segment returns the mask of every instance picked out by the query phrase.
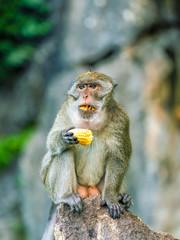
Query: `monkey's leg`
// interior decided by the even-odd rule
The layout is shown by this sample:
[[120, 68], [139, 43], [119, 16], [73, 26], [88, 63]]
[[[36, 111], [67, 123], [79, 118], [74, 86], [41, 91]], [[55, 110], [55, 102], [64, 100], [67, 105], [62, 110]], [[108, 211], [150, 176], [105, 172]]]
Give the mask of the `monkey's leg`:
[[116, 156], [109, 156], [109, 159], [107, 159], [106, 171], [105, 176], [104, 188], [102, 194], [102, 200], [101, 204], [102, 206], [107, 205], [109, 209], [109, 213], [110, 215], [113, 219], [120, 218], [121, 212], [123, 215], [124, 211], [124, 210], [121, 204], [119, 203], [118, 198], [118, 189], [120, 189], [121, 184], [123, 180], [126, 168], [125, 170], [124, 162], [118, 157]]
[[119, 201], [124, 207], [126, 209], [130, 208], [132, 205], [132, 200], [130, 195], [126, 193], [122, 193], [124, 194], [119, 194], [118, 199]]
[[54, 158], [50, 163], [48, 167], [44, 181], [49, 195], [52, 199], [55, 204], [58, 204], [62, 202], [68, 205], [73, 210], [81, 213], [83, 205], [81, 197], [76, 193], [77, 191], [77, 183], [75, 169], [74, 157], [73, 150], [71, 149], [67, 149], [60, 154], [54, 157]]

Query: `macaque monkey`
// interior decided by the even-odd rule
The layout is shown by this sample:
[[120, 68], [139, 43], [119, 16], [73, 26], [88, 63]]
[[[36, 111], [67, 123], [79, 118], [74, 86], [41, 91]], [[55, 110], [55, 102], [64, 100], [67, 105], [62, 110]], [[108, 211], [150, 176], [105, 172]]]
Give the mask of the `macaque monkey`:
[[[131, 205], [131, 199], [129, 195], [124, 192], [124, 177], [128, 168], [129, 161], [131, 154], [131, 143], [129, 133], [129, 119], [127, 114], [123, 108], [113, 99], [113, 90], [115, 85], [110, 77], [102, 73], [90, 71], [79, 76], [73, 84], [68, 93], [67, 99], [64, 103], [55, 120], [54, 124], [47, 137], [47, 152], [42, 162], [41, 169], [41, 177], [46, 187], [49, 196], [56, 207], [61, 203], [67, 204], [72, 211], [83, 212], [83, 199], [87, 198], [96, 193], [101, 193], [102, 202], [101, 205], [107, 205], [111, 217], [115, 219], [120, 217], [121, 213]], [[72, 128], [90, 129], [93, 134], [93, 140], [91, 144], [87, 146], [78, 144], [78, 141], [71, 131]], [[47, 233], [43, 239], [51, 239]]]

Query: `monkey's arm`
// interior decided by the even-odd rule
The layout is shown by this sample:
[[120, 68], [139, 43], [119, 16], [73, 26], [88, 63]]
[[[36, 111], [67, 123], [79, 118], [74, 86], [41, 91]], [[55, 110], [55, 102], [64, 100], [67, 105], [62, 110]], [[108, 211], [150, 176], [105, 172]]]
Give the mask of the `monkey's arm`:
[[[45, 155], [42, 161], [40, 173], [42, 180], [46, 187], [47, 191], [53, 202], [58, 203], [63, 199], [61, 198], [75, 191], [77, 186], [76, 185], [76, 180], [74, 162], [73, 152], [71, 148], [72, 144], [77, 143], [77, 138], [73, 137], [72, 134], [67, 132], [70, 129], [67, 129], [71, 123], [67, 119], [65, 113], [62, 117], [62, 109], [58, 114], [55, 121], [53, 126], [48, 136], [47, 141], [47, 147], [48, 151]], [[71, 179], [68, 182], [67, 179]], [[68, 177], [71, 176], [71, 178]]]
[[56, 118], [52, 128], [49, 133], [47, 139], [47, 148], [48, 150], [51, 154], [53, 156], [60, 154], [65, 150], [70, 147], [71, 147], [72, 144], [77, 144], [78, 142], [76, 137], [73, 137], [73, 133], [69, 132], [68, 131], [73, 128], [69, 126], [71, 125], [71, 124], [68, 117], [67, 118], [65, 111], [63, 115], [63, 108], [58, 114]]
[[56, 117], [55, 121], [48, 135], [46, 144], [47, 146], [47, 150], [48, 150], [44, 157], [42, 161], [41, 166], [40, 174], [43, 181], [45, 184], [45, 179], [48, 171], [55, 157], [56, 156], [62, 153], [65, 149], [69, 147], [67, 143], [63, 140], [62, 134], [65, 129], [69, 127], [68, 124], [68, 120], [67, 118], [65, 122], [64, 119], [62, 116], [62, 110], [60, 110]]

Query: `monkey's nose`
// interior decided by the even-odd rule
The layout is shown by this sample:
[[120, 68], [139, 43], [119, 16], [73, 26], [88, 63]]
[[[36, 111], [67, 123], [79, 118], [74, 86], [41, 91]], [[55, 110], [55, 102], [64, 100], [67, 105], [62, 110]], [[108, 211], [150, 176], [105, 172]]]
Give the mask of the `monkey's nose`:
[[88, 97], [88, 95], [84, 95], [83, 98], [83, 99], [87, 99]]

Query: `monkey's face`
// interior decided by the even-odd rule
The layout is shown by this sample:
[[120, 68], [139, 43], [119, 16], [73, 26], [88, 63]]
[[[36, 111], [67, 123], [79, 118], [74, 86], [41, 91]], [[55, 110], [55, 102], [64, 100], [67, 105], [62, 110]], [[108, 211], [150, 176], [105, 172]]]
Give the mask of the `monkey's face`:
[[100, 121], [103, 117], [105, 119], [102, 115], [104, 116], [105, 114], [106, 103], [108, 99], [112, 92], [114, 86], [110, 78], [105, 75], [100, 73], [88, 72], [78, 77], [76, 81], [73, 85], [68, 93], [70, 97], [69, 106], [69, 111], [71, 108], [71, 116], [73, 115], [72, 119], [76, 119], [80, 118], [84, 121], [90, 121], [96, 123]]
[[85, 82], [77, 84], [76, 89], [79, 95], [79, 101], [78, 109], [81, 115], [89, 116], [97, 112], [98, 110], [98, 92], [100, 91], [101, 87], [100, 85], [94, 82], [86, 82], [85, 80]]
[[74, 85], [74, 94], [70, 94], [75, 98], [73, 98], [74, 102], [73, 105], [76, 106], [76, 111], [77, 109], [81, 117], [86, 118], [91, 118], [92, 116], [97, 114], [97, 113], [102, 111], [102, 108], [104, 104], [104, 97], [107, 93], [107, 84], [103, 83], [101, 80], [97, 80], [87, 79], [84, 81], [80, 81]]

